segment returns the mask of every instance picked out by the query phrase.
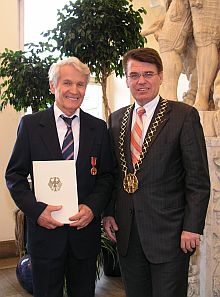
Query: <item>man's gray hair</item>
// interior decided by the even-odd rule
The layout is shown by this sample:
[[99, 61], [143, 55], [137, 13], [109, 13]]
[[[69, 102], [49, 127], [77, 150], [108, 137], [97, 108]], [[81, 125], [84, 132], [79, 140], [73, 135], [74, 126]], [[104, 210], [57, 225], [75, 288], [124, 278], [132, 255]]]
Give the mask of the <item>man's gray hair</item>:
[[70, 57], [65, 59], [57, 61], [57, 62], [52, 64], [50, 67], [48, 74], [49, 80], [50, 81], [54, 83], [54, 85], [57, 85], [60, 73], [60, 68], [65, 65], [70, 65], [72, 66], [81, 73], [86, 76], [87, 76], [87, 83], [89, 82], [90, 76], [90, 70], [88, 66], [80, 61], [77, 57]]

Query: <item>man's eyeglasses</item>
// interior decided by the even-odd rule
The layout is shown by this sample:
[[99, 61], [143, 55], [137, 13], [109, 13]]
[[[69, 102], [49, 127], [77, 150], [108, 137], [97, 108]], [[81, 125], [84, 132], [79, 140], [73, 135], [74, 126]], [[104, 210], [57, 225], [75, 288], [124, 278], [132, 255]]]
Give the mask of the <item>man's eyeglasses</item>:
[[148, 72], [133, 72], [126, 76], [129, 78], [134, 81], [135, 81], [139, 80], [141, 76], [143, 76], [145, 80], [146, 79], [150, 79], [154, 76], [159, 74], [157, 73], [152, 72], [146, 71]]

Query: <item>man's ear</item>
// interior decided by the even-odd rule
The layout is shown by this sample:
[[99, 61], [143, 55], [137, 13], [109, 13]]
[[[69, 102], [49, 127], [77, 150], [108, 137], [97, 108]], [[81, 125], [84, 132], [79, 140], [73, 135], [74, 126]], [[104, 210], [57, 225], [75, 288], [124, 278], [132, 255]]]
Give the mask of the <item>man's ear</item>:
[[128, 89], [130, 87], [129, 82], [127, 76], [126, 79], [126, 83]]
[[160, 84], [161, 85], [163, 81], [163, 72], [162, 70], [159, 74], [160, 80], [161, 81]]
[[55, 94], [55, 87], [53, 81], [50, 81], [49, 84], [51, 93], [54, 94]]

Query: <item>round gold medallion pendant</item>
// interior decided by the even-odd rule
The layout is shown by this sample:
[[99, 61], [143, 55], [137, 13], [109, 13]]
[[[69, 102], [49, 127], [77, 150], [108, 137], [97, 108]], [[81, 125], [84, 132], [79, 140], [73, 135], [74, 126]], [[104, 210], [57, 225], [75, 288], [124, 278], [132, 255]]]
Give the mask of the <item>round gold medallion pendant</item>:
[[97, 173], [97, 168], [96, 167], [92, 167], [90, 172], [91, 172], [92, 175], [96, 175]]
[[126, 174], [124, 178], [123, 183], [124, 190], [128, 193], [133, 193], [137, 191], [138, 189], [138, 180], [135, 174], [129, 173], [130, 174]]

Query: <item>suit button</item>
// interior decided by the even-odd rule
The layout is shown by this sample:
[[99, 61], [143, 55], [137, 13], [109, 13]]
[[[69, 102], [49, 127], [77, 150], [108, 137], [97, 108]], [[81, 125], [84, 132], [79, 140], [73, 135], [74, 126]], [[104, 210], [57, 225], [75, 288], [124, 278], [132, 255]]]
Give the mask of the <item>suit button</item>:
[[133, 209], [129, 209], [129, 214], [132, 215], [133, 213]]

